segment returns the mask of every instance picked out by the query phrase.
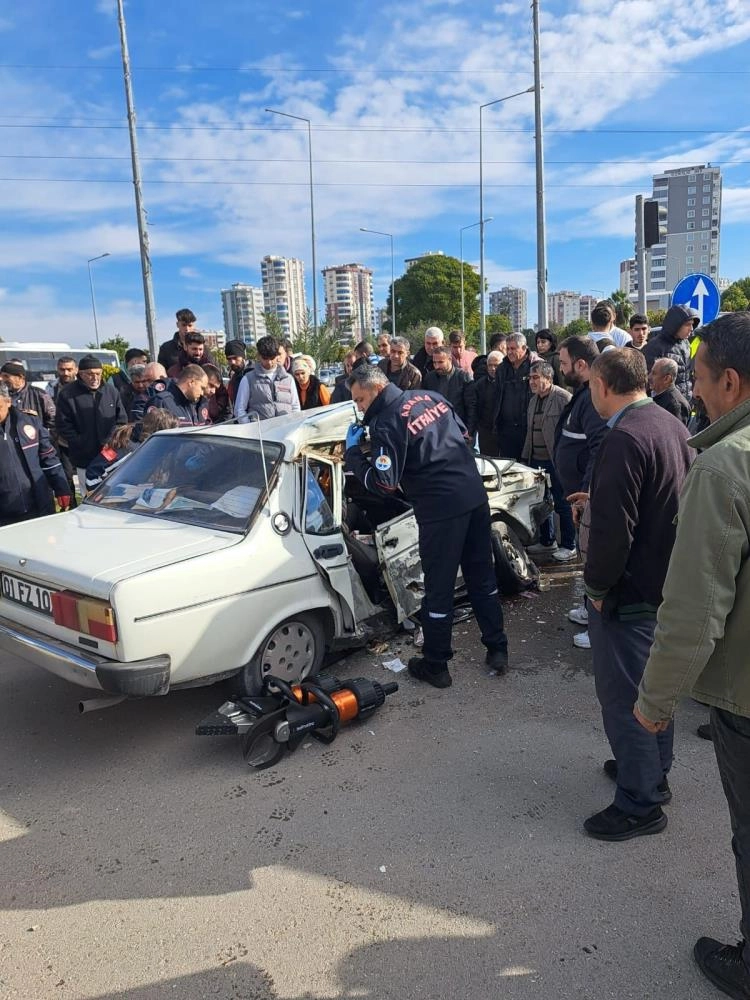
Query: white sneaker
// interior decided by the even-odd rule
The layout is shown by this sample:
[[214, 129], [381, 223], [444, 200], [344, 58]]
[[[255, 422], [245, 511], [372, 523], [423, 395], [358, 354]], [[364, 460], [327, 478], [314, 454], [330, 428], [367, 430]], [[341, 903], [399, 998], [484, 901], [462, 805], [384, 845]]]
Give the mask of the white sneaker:
[[588, 613], [585, 606], [581, 605], [570, 610], [567, 615], [568, 620], [576, 624], [587, 626], [588, 624]]
[[591, 644], [588, 631], [583, 631], [585, 632], [578, 633], [573, 636], [573, 644], [576, 648], [583, 649], [591, 649]]
[[552, 544], [548, 545], [541, 543], [532, 544], [526, 548], [527, 553], [532, 556], [541, 556], [554, 553], [558, 548], [557, 542], [553, 542]]
[[578, 557], [577, 549], [570, 549], [559, 547], [553, 553], [552, 558], [559, 562], [575, 561]]

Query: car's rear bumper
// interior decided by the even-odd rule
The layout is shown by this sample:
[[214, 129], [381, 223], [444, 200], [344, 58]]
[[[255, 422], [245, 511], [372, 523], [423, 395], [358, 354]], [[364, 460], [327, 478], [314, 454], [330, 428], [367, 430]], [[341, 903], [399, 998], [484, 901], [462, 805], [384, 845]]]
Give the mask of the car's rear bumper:
[[142, 697], [167, 694], [170, 684], [170, 656], [163, 654], [139, 661], [124, 662], [107, 659], [77, 648], [0, 617], [0, 649], [43, 668], [68, 681], [89, 688], [127, 697]]

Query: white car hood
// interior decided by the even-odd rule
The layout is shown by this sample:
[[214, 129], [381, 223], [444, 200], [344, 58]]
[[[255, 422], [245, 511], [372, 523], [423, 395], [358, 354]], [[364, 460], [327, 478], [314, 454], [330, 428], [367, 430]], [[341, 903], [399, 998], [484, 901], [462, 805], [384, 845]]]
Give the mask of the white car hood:
[[105, 599], [115, 583], [159, 567], [229, 547], [239, 542], [243, 536], [120, 511], [96, 508], [91, 504], [70, 512], [51, 515], [0, 529], [0, 566], [9, 572]]

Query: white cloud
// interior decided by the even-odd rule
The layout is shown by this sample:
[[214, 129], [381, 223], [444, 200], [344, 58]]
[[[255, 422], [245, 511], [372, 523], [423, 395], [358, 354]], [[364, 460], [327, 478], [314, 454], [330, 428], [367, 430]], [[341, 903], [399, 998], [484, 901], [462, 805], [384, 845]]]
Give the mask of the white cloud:
[[96, 48], [88, 49], [87, 54], [88, 58], [95, 60], [105, 60], [121, 50], [119, 44], [109, 44]]
[[101, 14], [114, 17], [117, 13], [117, 7], [116, 0], [96, 0], [95, 7], [96, 11]]

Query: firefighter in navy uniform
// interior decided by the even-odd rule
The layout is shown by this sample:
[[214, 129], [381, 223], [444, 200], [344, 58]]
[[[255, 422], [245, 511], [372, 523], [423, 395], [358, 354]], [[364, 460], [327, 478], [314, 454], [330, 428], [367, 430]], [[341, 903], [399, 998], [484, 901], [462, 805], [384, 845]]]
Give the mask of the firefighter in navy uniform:
[[47, 432], [38, 418], [27, 414], [13, 406], [7, 386], [0, 383], [0, 527], [48, 514], [54, 513], [53, 491], [61, 509], [68, 509], [70, 502], [69, 486], [60, 461]]
[[208, 375], [200, 366], [191, 364], [184, 367], [175, 380], [170, 380], [162, 390], [155, 393], [152, 400], [146, 405], [146, 412], [156, 409], [164, 409], [177, 418], [180, 427], [193, 426], [202, 426], [210, 423], [208, 408], [208, 399], [204, 396], [208, 383]]
[[400, 391], [378, 367], [355, 369], [349, 380], [353, 398], [370, 430], [371, 455], [366, 457], [359, 445], [364, 428], [353, 423], [346, 437], [345, 465], [370, 493], [381, 496], [391, 495], [401, 486], [414, 512], [419, 530], [419, 548], [426, 587], [420, 616], [424, 635], [423, 656], [410, 659], [408, 666], [411, 675], [442, 689], [453, 682], [447, 665], [453, 654], [451, 643], [455, 581], [460, 566], [486, 651], [486, 665], [501, 673], [508, 668], [507, 640], [492, 559], [490, 514], [486, 491], [465, 438], [466, 430], [448, 402], [439, 393], [422, 390]]

